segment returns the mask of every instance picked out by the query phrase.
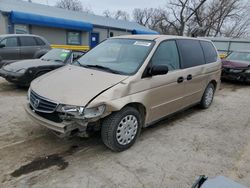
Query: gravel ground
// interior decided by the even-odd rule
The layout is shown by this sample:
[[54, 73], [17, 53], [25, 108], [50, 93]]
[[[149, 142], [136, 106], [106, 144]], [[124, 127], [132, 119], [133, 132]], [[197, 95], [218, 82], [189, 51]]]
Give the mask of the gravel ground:
[[69, 140], [59, 139], [46, 129], [36, 124], [26, 117], [24, 106], [26, 98], [26, 90], [17, 88], [0, 78], [0, 187], [127, 187], [131, 188], [150, 187], [186, 188], [191, 186], [197, 176], [203, 174], [212, 177], [219, 175], [223, 175], [250, 187], [250, 86], [227, 83], [223, 83], [220, 90], [215, 98], [213, 105], [207, 110], [200, 110], [197, 106], [175, 116], [143, 130], [138, 142], [130, 149], [121, 153], [113, 153], [102, 144], [99, 133], [88, 139], [78, 138], [73, 138]]

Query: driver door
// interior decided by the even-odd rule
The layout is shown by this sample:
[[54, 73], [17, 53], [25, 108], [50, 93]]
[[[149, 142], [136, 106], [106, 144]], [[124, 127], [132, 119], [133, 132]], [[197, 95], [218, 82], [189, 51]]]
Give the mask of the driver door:
[[18, 38], [16, 37], [9, 37], [4, 39], [0, 42], [0, 44], [1, 44], [5, 45], [3, 46], [5, 47], [0, 48], [0, 57], [1, 57], [3, 61], [7, 62], [13, 60], [11, 61], [15, 60], [19, 60], [20, 58], [20, 47], [18, 43]]
[[175, 112], [179, 110], [183, 107], [183, 103], [185, 94], [184, 89], [185, 91], [185, 79], [184, 81], [185, 70], [180, 68], [180, 62], [179, 55], [177, 47], [175, 40], [169, 40], [161, 43], [153, 56], [151, 60], [151, 66], [158, 65], [164, 65], [168, 66], [169, 70], [167, 74], [163, 75], [159, 75], [147, 78], [146, 78], [151, 85], [150, 94], [149, 93], [150, 99], [150, 110], [148, 118], [150, 123]]

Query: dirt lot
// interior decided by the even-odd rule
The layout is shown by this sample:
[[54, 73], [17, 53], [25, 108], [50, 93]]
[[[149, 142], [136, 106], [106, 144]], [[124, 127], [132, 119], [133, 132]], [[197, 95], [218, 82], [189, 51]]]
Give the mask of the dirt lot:
[[195, 107], [176, 116], [144, 130], [138, 142], [130, 150], [120, 153], [113, 153], [102, 144], [99, 133], [88, 139], [74, 138], [70, 140], [59, 139], [47, 130], [37, 125], [27, 118], [23, 108], [26, 98], [26, 90], [19, 89], [0, 78], [0, 187], [127, 187], [159, 187], [182, 188], [190, 187], [197, 176], [203, 174], [210, 176], [224, 175], [250, 187], [250, 86], [224, 83], [219, 91], [211, 108], [203, 111]]

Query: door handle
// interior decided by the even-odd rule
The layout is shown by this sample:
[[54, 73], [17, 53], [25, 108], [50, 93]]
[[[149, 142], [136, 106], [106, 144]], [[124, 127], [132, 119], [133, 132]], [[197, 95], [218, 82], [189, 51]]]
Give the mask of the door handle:
[[190, 73], [187, 77], [187, 80], [192, 80], [192, 75]]
[[182, 83], [184, 81], [184, 77], [179, 77], [177, 80], [178, 83]]

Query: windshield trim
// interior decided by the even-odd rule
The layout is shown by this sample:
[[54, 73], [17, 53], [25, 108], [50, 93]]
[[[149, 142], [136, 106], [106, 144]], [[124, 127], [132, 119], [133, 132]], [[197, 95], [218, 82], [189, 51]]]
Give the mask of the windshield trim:
[[[104, 41], [111, 40], [126, 40], [143, 41], [147, 41], [152, 43], [152, 44], [142, 61], [139, 63], [137, 68], [134, 72], [130, 73], [122, 73], [118, 75], [122, 75], [131, 76], [135, 75], [144, 63], [145, 61], [148, 57], [156, 43], [155, 40], [142, 39], [130, 38], [112, 38], [110, 39], [106, 39], [99, 43], [97, 46], [104, 42]], [[109, 72], [101, 69], [94, 69], [96, 70], [109, 73], [114, 74], [116, 73]], [[77, 59], [77, 65], [75, 64], [71, 64], [77, 66], [82, 65]], [[94, 47], [84, 54], [85, 55], [89, 52], [95, 48], [96, 47]], [[79, 67], [90, 69], [92, 68], [84, 67], [84, 65]]]

